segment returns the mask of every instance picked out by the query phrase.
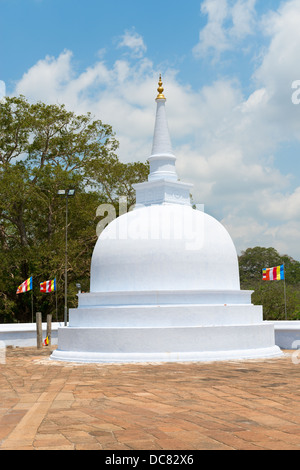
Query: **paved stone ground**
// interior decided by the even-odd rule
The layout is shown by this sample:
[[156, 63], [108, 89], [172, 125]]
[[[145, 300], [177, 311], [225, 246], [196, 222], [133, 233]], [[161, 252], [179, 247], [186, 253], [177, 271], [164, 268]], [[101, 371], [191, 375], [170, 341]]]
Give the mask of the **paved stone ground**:
[[118, 365], [82, 364], [54, 362], [49, 360], [50, 349], [44, 346], [43, 350], [31, 348], [6, 349], [6, 362], [0, 365], [0, 450], [22, 449], [153, 450], [279, 450], [300, 449], [300, 366], [292, 362], [291, 352], [287, 352], [283, 358], [260, 360], [205, 363], [131, 364]]

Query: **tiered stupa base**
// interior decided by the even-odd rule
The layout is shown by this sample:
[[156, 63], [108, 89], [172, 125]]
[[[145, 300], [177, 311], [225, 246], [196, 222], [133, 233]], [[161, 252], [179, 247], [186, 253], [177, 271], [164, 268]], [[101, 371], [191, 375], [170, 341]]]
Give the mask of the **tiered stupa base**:
[[[53, 352], [51, 359], [63, 361], [109, 363], [178, 362], [234, 360], [278, 357], [283, 354], [274, 342], [274, 325], [262, 322], [262, 307], [249, 304], [250, 291], [194, 291], [192, 292], [166, 292], [102, 293], [80, 294], [79, 299], [79, 309], [70, 309], [70, 319], [69, 326], [58, 329], [58, 349]], [[224, 303], [212, 303], [213, 300]]]

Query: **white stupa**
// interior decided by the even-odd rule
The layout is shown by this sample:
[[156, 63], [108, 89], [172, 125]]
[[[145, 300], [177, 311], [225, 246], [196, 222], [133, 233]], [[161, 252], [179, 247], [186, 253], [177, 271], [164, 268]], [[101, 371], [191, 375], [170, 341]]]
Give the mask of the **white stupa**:
[[58, 349], [53, 352], [51, 359], [67, 361], [92, 362], [133, 362], [202, 361], [275, 357], [283, 354], [275, 344], [273, 324], [263, 322], [262, 307], [251, 305], [251, 291], [240, 291], [238, 260], [234, 245], [228, 233], [220, 223], [212, 217], [191, 207], [190, 200], [191, 185], [178, 181], [175, 165], [176, 158], [173, 154], [167, 123], [162, 83], [160, 78], [157, 99], [157, 109], [152, 152], [149, 158], [150, 170], [148, 181], [135, 186], [137, 203], [134, 210], [119, 217], [110, 223], [99, 237], [92, 256], [90, 293], [78, 294], [78, 309], [70, 309], [68, 326], [58, 329]]

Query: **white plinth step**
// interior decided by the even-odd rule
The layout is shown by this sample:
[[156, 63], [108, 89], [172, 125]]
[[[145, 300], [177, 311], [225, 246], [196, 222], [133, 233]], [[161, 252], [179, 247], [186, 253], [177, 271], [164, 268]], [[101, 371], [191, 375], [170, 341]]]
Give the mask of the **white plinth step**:
[[263, 316], [261, 306], [247, 305], [228, 305], [224, 306], [218, 305], [164, 305], [158, 306], [145, 305], [141, 306], [119, 306], [70, 309], [69, 317], [70, 315], [69, 327], [135, 327], [140, 326], [144, 327], [209, 326], [219, 326], [243, 324], [256, 324], [262, 322]]
[[58, 339], [59, 349], [53, 352], [51, 360], [86, 362], [148, 362], [222, 360], [239, 358], [276, 357], [282, 355], [280, 349], [274, 345], [274, 329], [272, 325], [262, 323], [255, 325], [243, 325], [195, 327], [119, 328], [87, 327], [80, 328], [68, 327], [60, 328], [58, 332]]

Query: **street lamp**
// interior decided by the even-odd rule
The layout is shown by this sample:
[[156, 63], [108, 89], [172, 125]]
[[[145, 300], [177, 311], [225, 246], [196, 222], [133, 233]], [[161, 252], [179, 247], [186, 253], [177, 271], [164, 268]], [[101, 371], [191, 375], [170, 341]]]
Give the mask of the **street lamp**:
[[76, 283], [76, 287], [78, 290], [78, 294], [82, 293], [81, 292], [81, 284], [80, 283]]
[[68, 198], [74, 196], [75, 194], [75, 189], [68, 189], [66, 190], [58, 190], [58, 195], [63, 196], [66, 198], [66, 218], [65, 239], [65, 296], [64, 317], [64, 325], [67, 326], [68, 309], [67, 306], [67, 276], [68, 254]]

